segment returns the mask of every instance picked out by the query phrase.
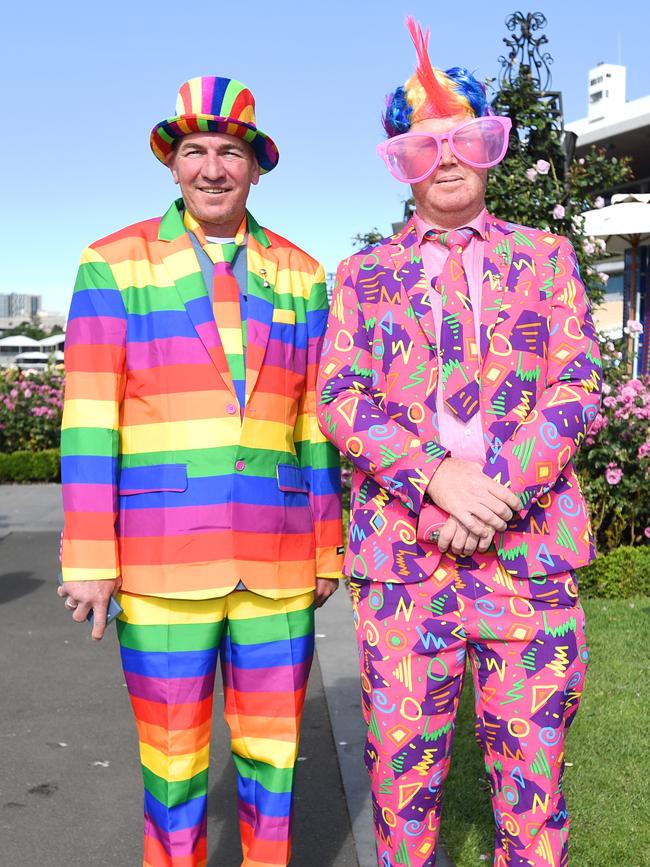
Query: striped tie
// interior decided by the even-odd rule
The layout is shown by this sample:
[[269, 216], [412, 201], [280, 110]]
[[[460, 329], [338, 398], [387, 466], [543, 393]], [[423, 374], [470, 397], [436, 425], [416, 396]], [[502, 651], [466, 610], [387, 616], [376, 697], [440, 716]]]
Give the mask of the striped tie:
[[214, 271], [212, 293], [213, 311], [241, 410], [245, 407], [245, 388], [246, 382], [245, 359], [246, 333], [247, 320], [242, 321], [239, 286], [233, 271], [232, 264], [239, 248], [236, 243], [217, 244], [209, 242], [206, 246], [206, 251], [214, 263]]

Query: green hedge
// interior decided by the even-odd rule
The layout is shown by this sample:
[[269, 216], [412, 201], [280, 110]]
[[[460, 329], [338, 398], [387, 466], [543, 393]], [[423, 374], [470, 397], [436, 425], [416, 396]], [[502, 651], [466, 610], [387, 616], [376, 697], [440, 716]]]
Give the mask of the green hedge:
[[39, 451], [18, 451], [7, 454], [0, 454], [0, 483], [15, 482], [56, 482], [60, 480], [60, 456], [58, 448]]
[[640, 595], [650, 595], [650, 546], [622, 546], [604, 555], [600, 556], [592, 563], [577, 572], [580, 592], [582, 596], [594, 598], [628, 598]]

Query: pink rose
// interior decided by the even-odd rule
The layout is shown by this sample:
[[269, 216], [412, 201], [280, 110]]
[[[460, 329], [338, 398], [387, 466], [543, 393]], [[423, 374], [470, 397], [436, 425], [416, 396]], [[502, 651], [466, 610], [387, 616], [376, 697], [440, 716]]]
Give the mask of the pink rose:
[[617, 466], [613, 463], [610, 463], [605, 471], [605, 476], [606, 480], [609, 484], [613, 486], [618, 484], [621, 480], [623, 476], [623, 470]]
[[593, 254], [595, 251], [595, 247], [590, 241], [586, 240], [583, 243], [583, 248], [585, 252], [589, 255]]
[[627, 383], [620, 391], [620, 395], [625, 401], [630, 401], [635, 399], [637, 393], [634, 387]]
[[636, 320], [630, 319], [627, 323], [627, 333], [632, 335], [639, 334], [643, 332], [643, 325]]
[[535, 165], [535, 168], [538, 174], [545, 175], [549, 173], [550, 167], [550, 163], [540, 158]]
[[611, 396], [607, 396], [609, 397], [604, 398], [603, 403], [604, 406], [608, 408], [612, 408], [616, 407], [617, 403], [615, 397]]
[[594, 437], [598, 435], [601, 431], [607, 427], [609, 423], [607, 417], [599, 413], [594, 417], [594, 418], [589, 428], [588, 433], [590, 437]]
[[537, 175], [537, 171], [534, 167], [530, 167], [532, 168], [527, 169], [526, 174], [527, 179], [532, 182], [533, 181], [535, 181]]
[[553, 218], [557, 220], [564, 218], [566, 212], [564, 206], [558, 203], [554, 206], [552, 214]]
[[644, 533], [645, 537], [650, 539], [650, 526], [649, 526], [644, 529]]
[[610, 275], [605, 272], [600, 272], [600, 277], [602, 281], [606, 284], [607, 284]]
[[598, 209], [603, 208], [605, 204], [605, 200], [602, 196], [598, 196], [594, 201], [594, 207]]

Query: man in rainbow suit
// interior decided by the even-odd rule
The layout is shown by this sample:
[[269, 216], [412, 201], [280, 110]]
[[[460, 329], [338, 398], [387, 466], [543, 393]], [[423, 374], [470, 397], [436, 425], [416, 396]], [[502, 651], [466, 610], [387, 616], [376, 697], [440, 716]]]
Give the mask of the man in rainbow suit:
[[466, 69], [434, 70], [427, 54], [428, 34], [408, 19], [418, 58], [417, 73], [389, 96], [384, 121], [388, 138], [378, 148], [393, 176], [411, 186], [416, 212], [400, 232], [346, 259], [339, 267], [319, 373], [318, 395], [321, 429], [354, 464], [349, 544], [344, 570], [350, 577], [359, 647], [364, 710], [368, 731], [365, 760], [371, 778], [378, 863], [382, 867], [435, 865], [443, 785], [449, 767], [456, 712], [468, 659], [476, 697], [476, 736], [484, 754], [496, 822], [496, 867], [566, 866], [569, 820], [562, 792], [565, 735], [578, 707], [587, 660], [583, 615], [573, 571], [595, 557], [589, 520], [571, 461], [599, 404], [601, 376], [597, 340], [573, 250], [564, 237], [502, 221], [485, 210], [487, 171], [505, 156], [511, 120], [492, 114], [482, 85]]
[[137, 723], [145, 791], [144, 865], [186, 867], [206, 864], [206, 810], [211, 719], [216, 663], [221, 656], [225, 710], [237, 773], [243, 864], [249, 867], [287, 864], [300, 722], [314, 646], [313, 611], [337, 588], [343, 554], [338, 455], [319, 430], [315, 413], [315, 377], [328, 313], [323, 268], [300, 248], [258, 224], [245, 207], [251, 185], [278, 164], [278, 147], [256, 126], [254, 97], [242, 83], [228, 78], [202, 77], [181, 86], [175, 116], [156, 125], [150, 137], [154, 155], [169, 168], [182, 194], [162, 217], [137, 223], [94, 243], [83, 253], [70, 311], [65, 354], [67, 376], [62, 436], [62, 473], [65, 520], [62, 548], [63, 597], [79, 623], [94, 608], [93, 639], [103, 637], [108, 599], [114, 592], [123, 609], [117, 623], [124, 673]]

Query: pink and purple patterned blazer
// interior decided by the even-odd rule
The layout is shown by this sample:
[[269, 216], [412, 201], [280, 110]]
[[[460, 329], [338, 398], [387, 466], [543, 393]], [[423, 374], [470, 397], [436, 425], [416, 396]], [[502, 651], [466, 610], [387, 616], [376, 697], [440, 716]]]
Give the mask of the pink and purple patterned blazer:
[[[517, 493], [524, 507], [495, 539], [498, 558], [512, 578], [533, 578], [583, 566], [596, 556], [589, 519], [572, 460], [600, 403], [601, 369], [597, 338], [573, 249], [566, 239], [537, 229], [517, 226], [489, 216], [483, 274], [480, 341], [481, 359], [481, 417], [487, 457], [482, 471]], [[427, 485], [447, 451], [439, 442], [435, 396], [438, 368], [433, 318], [415, 229], [411, 220], [402, 231], [344, 260], [339, 266], [317, 384], [319, 422], [323, 431], [353, 463], [349, 543], [344, 571], [355, 578], [411, 583], [431, 576], [441, 556], [436, 546], [425, 541], [431, 526], [440, 526], [448, 516], [425, 498]]]

